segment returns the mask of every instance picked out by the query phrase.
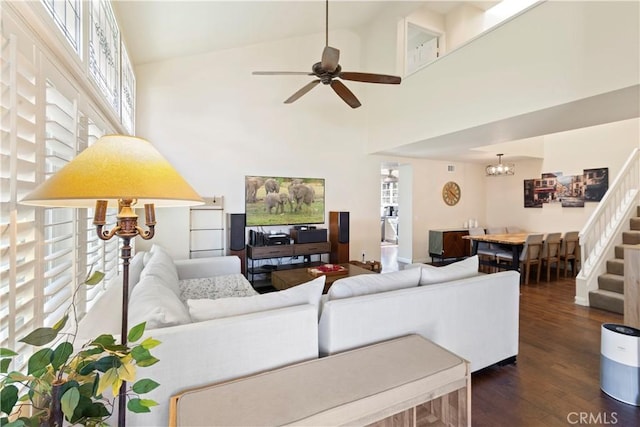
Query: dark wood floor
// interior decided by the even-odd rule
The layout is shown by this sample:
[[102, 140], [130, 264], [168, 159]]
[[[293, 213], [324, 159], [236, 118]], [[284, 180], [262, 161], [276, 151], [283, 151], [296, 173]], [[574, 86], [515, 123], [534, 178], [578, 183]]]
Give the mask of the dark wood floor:
[[488, 368], [472, 374], [472, 425], [477, 426], [540, 426], [599, 425], [640, 426], [640, 408], [622, 403], [605, 394], [599, 389], [601, 323], [623, 323], [623, 316], [574, 304], [575, 280], [569, 279], [546, 283], [542, 278], [540, 284], [521, 285], [519, 354], [515, 365]]

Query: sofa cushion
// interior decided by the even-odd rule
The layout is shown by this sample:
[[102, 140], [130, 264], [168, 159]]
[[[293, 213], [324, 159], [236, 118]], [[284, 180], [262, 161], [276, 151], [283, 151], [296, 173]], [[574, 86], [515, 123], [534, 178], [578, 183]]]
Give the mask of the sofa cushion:
[[263, 294], [247, 297], [232, 297], [213, 300], [203, 299], [189, 299], [187, 303], [191, 317], [194, 322], [227, 317], [263, 311], [303, 304], [310, 304], [318, 307], [321, 295], [324, 288], [325, 276], [321, 276], [311, 281], [282, 291]]
[[328, 300], [332, 300], [370, 294], [418, 286], [420, 278], [420, 269], [408, 269], [394, 272], [379, 274], [367, 274], [344, 278], [335, 281], [331, 286], [328, 292]]
[[137, 252], [131, 260], [129, 268], [129, 293], [130, 295], [136, 284], [140, 281], [140, 277], [144, 267], [144, 258], [145, 252]]
[[149, 276], [153, 276], [163, 280], [158, 282], [166, 286], [178, 297], [180, 297], [179, 281], [176, 267], [174, 261], [166, 251], [161, 246], [154, 245], [151, 252], [150, 250], [151, 255], [148, 260], [145, 257], [145, 265], [140, 277], [143, 278]]
[[419, 281], [420, 285], [427, 285], [446, 282], [470, 277], [478, 275], [478, 270], [479, 264], [477, 254], [464, 260], [453, 263], [445, 266], [439, 267], [423, 264], [420, 269], [421, 273], [420, 279]]
[[142, 278], [132, 291], [129, 303], [129, 327], [132, 327], [144, 321], [147, 321], [146, 328], [151, 329], [173, 326], [191, 323], [191, 319], [187, 309], [183, 303], [179, 298], [162, 279], [155, 276], [148, 275]]

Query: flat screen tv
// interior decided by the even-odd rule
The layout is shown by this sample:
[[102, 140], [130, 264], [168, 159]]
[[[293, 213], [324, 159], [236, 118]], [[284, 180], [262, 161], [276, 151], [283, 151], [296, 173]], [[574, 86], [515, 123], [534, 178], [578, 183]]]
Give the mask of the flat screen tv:
[[320, 178], [278, 177], [266, 176], [245, 176], [245, 202], [246, 226], [266, 226], [306, 224], [320, 224], [325, 222], [325, 180]]

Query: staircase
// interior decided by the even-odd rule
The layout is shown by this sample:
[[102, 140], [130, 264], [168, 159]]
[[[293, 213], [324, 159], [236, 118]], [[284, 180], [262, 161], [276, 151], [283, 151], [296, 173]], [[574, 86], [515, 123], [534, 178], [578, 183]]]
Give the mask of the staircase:
[[617, 313], [624, 314], [624, 249], [628, 246], [640, 246], [640, 206], [638, 206], [635, 217], [630, 218], [630, 230], [622, 232], [622, 245], [615, 246], [615, 258], [606, 261], [606, 273], [599, 275], [597, 280], [598, 284], [598, 289], [589, 292], [589, 306], [598, 308]]

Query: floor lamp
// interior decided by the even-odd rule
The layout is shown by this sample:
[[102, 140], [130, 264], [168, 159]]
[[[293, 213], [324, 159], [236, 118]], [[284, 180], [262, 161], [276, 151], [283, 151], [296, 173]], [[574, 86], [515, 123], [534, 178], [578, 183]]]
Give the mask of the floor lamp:
[[[127, 344], [128, 325], [129, 265], [131, 254], [130, 240], [138, 236], [146, 240], [153, 238], [156, 221], [154, 206], [190, 206], [204, 203], [202, 199], [149, 142], [140, 138], [121, 135], [107, 135], [98, 140], [19, 202], [23, 204], [51, 207], [91, 208], [95, 202], [94, 224], [100, 239], [109, 241], [114, 235], [122, 239], [121, 257], [123, 263], [122, 316], [121, 341], [123, 345]], [[124, 427], [126, 423], [126, 383], [123, 382], [119, 392], [118, 426]], [[104, 230], [108, 206], [119, 207], [115, 225], [110, 231]], [[134, 207], [137, 203], [144, 204], [146, 230], [138, 226]]]

